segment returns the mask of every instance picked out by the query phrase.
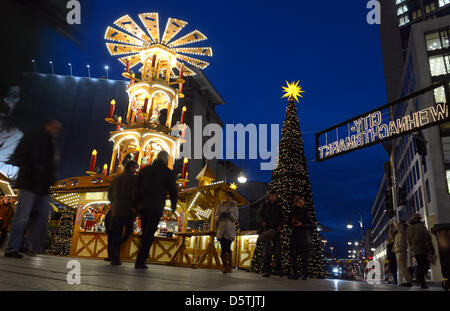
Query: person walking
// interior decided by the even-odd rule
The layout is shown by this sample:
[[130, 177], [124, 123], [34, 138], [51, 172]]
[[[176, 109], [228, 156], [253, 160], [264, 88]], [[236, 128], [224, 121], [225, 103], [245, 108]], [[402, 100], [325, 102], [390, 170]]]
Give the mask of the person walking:
[[112, 208], [110, 207], [107, 211], [107, 212], [105, 216], [105, 226], [107, 237], [107, 248], [108, 256], [103, 260], [107, 261], [112, 261], [112, 252], [113, 254], [112, 247], [112, 233], [111, 229], [112, 221]]
[[397, 232], [394, 239], [393, 247], [392, 251], [395, 253], [398, 270], [398, 279], [400, 286], [405, 287], [412, 287], [412, 280], [407, 268], [407, 245], [406, 234], [407, 226], [403, 220], [398, 223], [394, 220], [393, 224]]
[[416, 269], [416, 279], [420, 282], [421, 288], [425, 289], [429, 287], [426, 285], [425, 276], [429, 268], [429, 263], [427, 257], [430, 253], [434, 255], [435, 251], [432, 242], [431, 235], [421, 220], [422, 218], [421, 214], [416, 213], [411, 217], [409, 221], [409, 225], [407, 229], [407, 239], [409, 248], [411, 252], [416, 260], [417, 264]]
[[57, 172], [59, 164], [59, 150], [56, 143], [56, 138], [61, 129], [61, 125], [59, 121], [55, 120], [48, 120], [44, 122], [42, 130], [38, 132], [25, 135], [18, 145], [12, 157], [13, 162], [20, 168], [19, 171], [16, 186], [19, 190], [18, 203], [11, 227], [10, 237], [5, 252], [5, 257], [19, 258], [23, 258], [23, 255], [19, 253], [24, 233], [30, 218], [31, 211], [33, 210], [34, 215], [30, 225], [30, 243], [32, 247], [31, 254], [36, 254], [41, 252], [42, 244], [42, 233], [48, 226], [48, 216], [50, 211], [49, 196], [49, 189], [56, 181]]
[[138, 175], [136, 191], [136, 200], [142, 224], [141, 245], [135, 264], [135, 269], [147, 269], [145, 263], [148, 257], [151, 246], [154, 240], [154, 235], [156, 231], [164, 209], [167, 193], [169, 193], [172, 212], [176, 211], [177, 198], [178, 192], [176, 184], [176, 175], [168, 167], [169, 155], [165, 150], [159, 152], [158, 156], [150, 166], [146, 166]]
[[11, 84], [0, 90], [0, 165], [0, 174], [2, 174], [12, 181], [16, 181], [19, 171], [19, 167], [10, 164], [9, 161], [16, 148], [23, 136], [23, 132], [17, 128], [11, 116], [12, 113], [16, 106], [20, 101], [20, 87], [16, 84]]
[[220, 243], [221, 247], [221, 256], [223, 267], [223, 273], [232, 273], [232, 256], [231, 245], [235, 238], [236, 234], [236, 229], [235, 225], [239, 214], [237, 205], [233, 198], [231, 193], [227, 192], [225, 196], [225, 200], [221, 202], [217, 208], [215, 219], [217, 222], [217, 231], [216, 235], [217, 239]]
[[392, 222], [389, 226], [388, 237], [388, 242], [386, 248], [386, 258], [388, 261], [389, 273], [392, 274], [393, 279], [395, 284], [399, 283], [398, 282], [397, 273], [397, 266], [396, 255], [393, 250], [395, 235], [396, 237], [397, 232]]
[[271, 269], [271, 261], [272, 255], [270, 251], [270, 244], [272, 243], [275, 250], [275, 256], [278, 273], [282, 276], [283, 274], [281, 267], [281, 248], [280, 235], [282, 216], [282, 210], [277, 200], [277, 194], [275, 190], [270, 190], [267, 197], [263, 202], [257, 213], [257, 221], [260, 225], [259, 237], [258, 238], [262, 245], [263, 273], [263, 277], [270, 277]]
[[138, 169], [138, 165], [137, 162], [131, 160], [126, 163], [124, 172], [115, 177], [112, 182], [108, 192], [108, 198], [111, 203], [112, 215], [111, 226], [112, 244], [111, 265], [120, 265], [120, 249], [122, 244], [126, 241], [133, 231], [133, 220], [136, 215], [135, 201], [134, 201], [137, 178], [136, 174]]
[[0, 248], [2, 248], [4, 242], [10, 229], [11, 224], [14, 213], [14, 207], [12, 203], [10, 201], [10, 197], [8, 196], [4, 196], [2, 200], [0, 202]]
[[300, 255], [302, 264], [301, 270], [302, 276], [302, 280], [306, 280], [308, 276], [308, 263], [309, 259], [313, 254], [312, 236], [313, 222], [308, 212], [304, 207], [305, 201], [303, 197], [297, 197], [293, 200], [294, 205], [292, 209], [291, 224], [293, 227], [293, 231], [291, 241], [292, 261], [292, 272], [288, 279], [300, 279], [297, 271], [298, 265], [298, 258]]

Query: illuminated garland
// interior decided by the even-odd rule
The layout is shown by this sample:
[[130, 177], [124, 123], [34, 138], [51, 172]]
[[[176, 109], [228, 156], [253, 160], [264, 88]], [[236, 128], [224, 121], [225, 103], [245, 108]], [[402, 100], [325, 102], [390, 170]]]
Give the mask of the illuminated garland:
[[[283, 125], [279, 147], [279, 158], [278, 167], [273, 171], [272, 178], [269, 189], [277, 191], [279, 202], [282, 208], [282, 213], [283, 223], [281, 231], [281, 262], [284, 275], [292, 274], [294, 268], [301, 275], [301, 260], [298, 260], [299, 267], [292, 267], [291, 244], [292, 227], [288, 224], [292, 210], [294, 196], [302, 196], [305, 200], [305, 207], [310, 214], [313, 223], [313, 231], [312, 238], [314, 250], [314, 255], [310, 258], [309, 267], [309, 276], [313, 278], [324, 278], [325, 274], [323, 266], [323, 257], [320, 237], [317, 228], [317, 224], [316, 216], [313, 205], [312, 192], [309, 177], [301, 132], [297, 112], [297, 108], [294, 100], [291, 96], [286, 111], [286, 118]], [[257, 243], [252, 260], [251, 267], [251, 271], [262, 273], [262, 246]], [[272, 272], [275, 268], [274, 257], [272, 254]]]
[[65, 208], [62, 213], [60, 220], [60, 222], [50, 243], [49, 254], [53, 255], [62, 256], [68, 256], [70, 253], [75, 214], [76, 209]]

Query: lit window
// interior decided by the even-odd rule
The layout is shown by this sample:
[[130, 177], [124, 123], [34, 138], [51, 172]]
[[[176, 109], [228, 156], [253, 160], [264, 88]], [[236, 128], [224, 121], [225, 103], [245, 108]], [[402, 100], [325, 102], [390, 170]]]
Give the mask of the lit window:
[[399, 26], [402, 26], [408, 23], [410, 22], [408, 21], [410, 21], [408, 16], [407, 15], [405, 16], [400, 18], [399, 21]]
[[448, 33], [447, 31], [443, 31], [440, 33], [441, 37], [442, 47], [444, 48], [448, 48], [450, 45], [449, 36], [448, 38]]
[[396, 5], [403, 3], [405, 0], [396, 0]]
[[445, 101], [445, 94], [444, 87], [442, 86], [440, 87], [435, 89], [434, 92], [435, 99], [435, 103], [444, 103]]
[[446, 170], [446, 175], [448, 190], [449, 195], [450, 193], [450, 170]]
[[434, 11], [436, 8], [434, 3], [431, 3], [431, 11]]
[[439, 33], [434, 33], [426, 35], [426, 39], [427, 47], [428, 51], [436, 50], [437, 49], [441, 49], [442, 47], [439, 35]]
[[442, 7], [450, 3], [450, 0], [439, 0], [439, 7]]
[[403, 5], [399, 7], [398, 6], [397, 13], [398, 16], [403, 14], [407, 12], [408, 12], [408, 8], [406, 4], [404, 5]]
[[433, 76], [438, 76], [443, 75], [447, 73], [446, 66], [446, 65], [449, 66], [449, 61], [448, 56], [445, 57], [445, 61], [444, 62], [444, 57], [441, 55], [437, 55], [439, 56], [434, 56], [429, 58], [430, 69], [432, 77]]

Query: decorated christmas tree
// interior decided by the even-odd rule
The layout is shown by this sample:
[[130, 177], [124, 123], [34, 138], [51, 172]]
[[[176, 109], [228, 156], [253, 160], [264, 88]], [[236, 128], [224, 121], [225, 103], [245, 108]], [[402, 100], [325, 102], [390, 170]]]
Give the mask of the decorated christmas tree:
[[[301, 274], [300, 264], [302, 260], [298, 260], [299, 267], [292, 267], [291, 242], [292, 228], [289, 221], [292, 212], [293, 200], [297, 195], [305, 199], [305, 207], [309, 213], [313, 221], [313, 232], [312, 236], [314, 249], [314, 255], [309, 260], [309, 271], [310, 277], [319, 278], [324, 278], [325, 274], [323, 266], [323, 255], [320, 236], [317, 230], [317, 222], [313, 204], [312, 193], [304, 150], [302, 137], [297, 112], [296, 102], [303, 92], [297, 82], [284, 87], [286, 94], [282, 97], [288, 97], [289, 101], [286, 112], [286, 116], [282, 130], [279, 148], [279, 157], [278, 164], [272, 173], [272, 177], [270, 185], [270, 190], [275, 190], [278, 194], [278, 199], [282, 208], [283, 225], [281, 231], [281, 262], [284, 274], [291, 274], [295, 268]], [[262, 247], [258, 244], [255, 249], [252, 261], [251, 270], [260, 273], [262, 268]], [[274, 267], [274, 256], [272, 256], [272, 267]]]
[[73, 209], [69, 208], [65, 208], [62, 212], [61, 218], [60, 219], [60, 223], [56, 230], [49, 247], [49, 254], [53, 255], [62, 256], [68, 256], [70, 252], [72, 240], [73, 227], [75, 214]]

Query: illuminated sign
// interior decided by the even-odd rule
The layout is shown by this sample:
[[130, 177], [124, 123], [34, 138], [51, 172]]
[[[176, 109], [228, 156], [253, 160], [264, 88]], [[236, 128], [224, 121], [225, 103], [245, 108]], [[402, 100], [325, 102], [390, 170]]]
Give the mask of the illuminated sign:
[[[449, 94], [449, 81], [445, 80], [425, 89], [405, 97], [339, 124], [316, 134], [316, 161], [323, 161], [327, 159], [389, 140], [399, 136], [418, 131], [425, 128], [449, 121], [449, 109], [447, 101], [434, 103], [432, 99], [434, 94], [436, 98], [443, 98], [437, 94], [445, 93], [445, 98], [450, 98]], [[423, 104], [433, 102], [432, 106]]]

